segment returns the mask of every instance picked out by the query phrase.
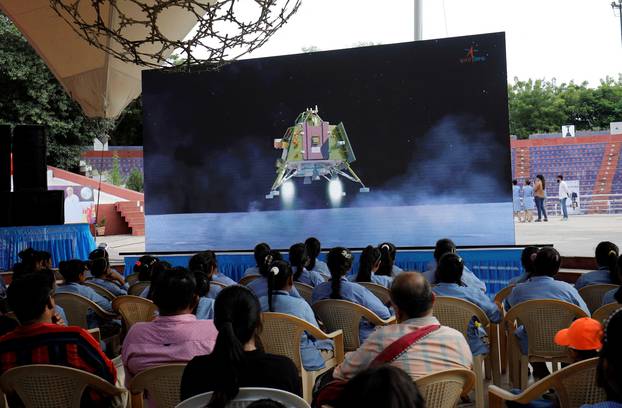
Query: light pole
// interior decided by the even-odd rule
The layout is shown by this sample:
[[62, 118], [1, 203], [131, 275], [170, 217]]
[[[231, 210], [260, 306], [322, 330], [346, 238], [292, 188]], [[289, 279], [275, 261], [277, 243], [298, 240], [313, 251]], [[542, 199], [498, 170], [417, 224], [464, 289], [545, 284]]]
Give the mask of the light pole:
[[620, 20], [621, 34], [621, 39], [622, 37], [622, 0], [618, 0], [616, 1], [618, 2], [614, 1], [610, 4], [614, 12], [614, 15], [619, 16]]
[[414, 0], [414, 40], [417, 41], [422, 40], [422, 18], [423, 0]]

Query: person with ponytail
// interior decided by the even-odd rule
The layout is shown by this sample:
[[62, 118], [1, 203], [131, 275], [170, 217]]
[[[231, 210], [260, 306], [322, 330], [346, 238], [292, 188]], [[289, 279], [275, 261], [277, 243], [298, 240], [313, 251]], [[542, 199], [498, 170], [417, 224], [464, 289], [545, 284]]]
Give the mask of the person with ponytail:
[[359, 259], [359, 269], [355, 279], [356, 282], [371, 282], [385, 287], [389, 289], [393, 280], [392, 276], [378, 275], [377, 272], [382, 263], [381, 259], [382, 255], [379, 248], [369, 245], [363, 250]]
[[[622, 285], [618, 288], [614, 289], [604, 294], [602, 305], [605, 305], [611, 303], [618, 303], [622, 304]], [[622, 280], [622, 256], [620, 256], [617, 261], [616, 267], [617, 279], [613, 282], [619, 285]]]
[[[276, 261], [282, 261], [283, 259], [282, 255], [277, 250], [270, 250], [265, 256], [259, 268], [260, 277], [252, 281], [246, 285], [258, 298], [260, 298], [268, 295], [268, 280], [272, 263]], [[297, 298], [301, 298], [299, 293], [293, 285], [289, 293], [290, 295]]]
[[[221, 276], [234, 283], [225, 283], [226, 281], [221, 279], [221, 280], [216, 279], [218, 272], [218, 265], [216, 255], [213, 251], [203, 251], [196, 254], [189, 260], [188, 268], [192, 271], [200, 271], [207, 277], [209, 282], [214, 281], [225, 284], [227, 286], [237, 283], [234, 281], [223, 275]], [[214, 299], [222, 288], [218, 285], [208, 285], [208, 293], [204, 296]]]
[[314, 237], [310, 237], [305, 241], [305, 245], [309, 258], [309, 262], [308, 271], [314, 271], [318, 272], [327, 279], [331, 278], [330, 277], [330, 272], [326, 263], [318, 259], [317, 259], [321, 252], [321, 244], [319, 240]]
[[254, 258], [257, 266], [250, 267], [245, 270], [243, 277], [250, 276], [256, 276], [261, 275], [260, 271], [261, 267], [264, 263], [265, 258], [269, 254], [271, 250], [270, 246], [266, 243], [260, 243], [255, 246], [254, 251]]
[[[353, 261], [353, 255], [347, 248], [339, 247], [335, 247], [330, 250], [327, 256], [327, 264], [331, 273], [331, 277], [328, 282], [324, 282], [315, 287], [312, 294], [312, 303], [327, 299], [338, 299], [345, 300], [356, 303], [369, 309], [382, 319], [388, 319], [392, 314], [391, 310], [385, 305], [371, 292], [366, 288], [356, 283], [348, 281], [346, 276], [352, 267]], [[359, 329], [359, 337], [362, 344], [365, 340], [374, 329], [374, 326], [366, 320], [362, 320]]]
[[510, 280], [508, 285], [515, 285], [526, 281], [533, 275], [534, 269], [534, 262], [538, 252], [539, 248], [534, 246], [528, 246], [523, 249], [521, 256], [521, 262], [524, 272], [520, 275], [515, 277]]
[[394, 277], [403, 272], [403, 270], [394, 264], [396, 256], [397, 248], [392, 243], [386, 242], [379, 245], [379, 249], [381, 253], [381, 263], [376, 275]]
[[618, 258], [620, 254], [618, 246], [611, 242], [607, 241], [603, 241], [598, 244], [595, 250], [595, 258], [598, 266], [597, 270], [583, 274], [576, 280], [575, 287], [577, 290], [589, 285], [598, 284], [620, 284], [616, 266]]
[[[450, 239], [445, 238], [437, 241], [433, 252], [434, 262], [431, 263], [431, 267], [425, 272], [423, 272], [423, 276], [433, 285], [437, 284], [436, 277], [436, 268], [441, 257], [446, 253], [457, 253], [457, 248], [454, 242]], [[461, 285], [471, 287], [477, 288], [485, 293], [487, 289], [485, 283], [481, 281], [465, 264], [461, 280]]]
[[[465, 287], [460, 284], [464, 267], [464, 263], [461, 257], [453, 253], [446, 253], [440, 258], [438, 266], [436, 270], [437, 276], [437, 285], [432, 288], [433, 292], [438, 296], [451, 297], [462, 299], [470, 302], [476, 305], [483, 310], [492, 323], [499, 323], [502, 318], [501, 312], [495, 303], [483, 292], [476, 288]], [[489, 353], [489, 348], [483, 339], [486, 335], [486, 331], [476, 325], [477, 321], [474, 316], [467, 329], [467, 340], [473, 355], [481, 355]]]
[[[318, 328], [319, 326], [313, 311], [309, 305], [305, 300], [291, 296], [289, 292], [293, 285], [293, 270], [287, 262], [283, 261], [274, 261], [270, 268], [268, 279], [269, 294], [259, 299], [261, 310], [263, 312], [274, 312], [283, 313], [295, 316]], [[333, 350], [333, 342], [330, 340], [317, 340], [305, 333], [302, 335], [300, 344], [302, 363], [305, 369], [309, 371], [314, 371], [319, 370], [325, 367], [325, 363], [321, 351], [329, 351]]]
[[214, 316], [214, 308], [215, 298], [209, 296], [211, 279], [206, 273], [199, 269], [191, 270], [196, 282], [195, 294], [198, 299], [197, 303], [192, 312], [198, 320], [211, 320]]
[[241, 387], [259, 387], [279, 389], [301, 396], [301, 387], [298, 371], [293, 362], [286, 357], [264, 353], [255, 342], [261, 330], [261, 316], [259, 300], [247, 287], [237, 285], [224, 288], [216, 298], [214, 323], [218, 333], [214, 348], [211, 354], [194, 357], [185, 368], [181, 379], [180, 396], [182, 401], [198, 394], [213, 391], [213, 396], [206, 406], [212, 408], [223, 408], [236, 397]]
[[326, 280], [322, 276], [319, 272], [307, 270], [309, 263], [309, 258], [307, 253], [305, 244], [301, 243], [296, 243], [289, 248], [289, 259], [293, 272], [293, 277], [294, 281], [303, 283], [314, 287]]

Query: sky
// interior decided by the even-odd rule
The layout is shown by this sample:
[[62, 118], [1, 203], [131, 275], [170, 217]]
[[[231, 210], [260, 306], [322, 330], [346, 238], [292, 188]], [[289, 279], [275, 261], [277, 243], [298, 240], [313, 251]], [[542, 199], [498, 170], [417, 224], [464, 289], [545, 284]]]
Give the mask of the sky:
[[[620, 21], [611, 8], [611, 0], [423, 0], [423, 40], [502, 31], [506, 32], [508, 67], [508, 80], [536, 78], [557, 79], [558, 83], [573, 80], [577, 82], [588, 81], [591, 86], [597, 86], [600, 79], [609, 76], [617, 77], [622, 71], [622, 42], [620, 32]], [[414, 0], [303, 0], [301, 7], [291, 20], [264, 45], [245, 58], [301, 53], [303, 47], [316, 47], [322, 50], [349, 48], [361, 42], [389, 44], [414, 40]]]

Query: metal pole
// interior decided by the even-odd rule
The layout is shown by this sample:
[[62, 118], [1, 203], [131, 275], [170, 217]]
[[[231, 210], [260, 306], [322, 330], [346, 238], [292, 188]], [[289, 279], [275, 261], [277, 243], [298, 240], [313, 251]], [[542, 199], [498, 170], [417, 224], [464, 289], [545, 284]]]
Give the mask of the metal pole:
[[417, 41], [422, 40], [422, 12], [423, 6], [422, 4], [423, 0], [414, 0], [414, 40]]
[[618, 9], [618, 12], [620, 20], [621, 36], [621, 41], [622, 39], [622, 0], [618, 0], [618, 2], [613, 1], [611, 4], [612, 9], [614, 10], [614, 15], [615, 13], [615, 9]]

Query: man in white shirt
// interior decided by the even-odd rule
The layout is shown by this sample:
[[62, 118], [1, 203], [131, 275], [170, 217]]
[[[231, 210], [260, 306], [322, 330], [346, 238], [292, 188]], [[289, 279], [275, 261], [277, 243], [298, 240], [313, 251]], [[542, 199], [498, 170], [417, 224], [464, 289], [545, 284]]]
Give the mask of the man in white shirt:
[[560, 204], [563, 215], [562, 221], [567, 221], [568, 219], [567, 204], [566, 206], [567, 199], [572, 195], [566, 183], [563, 179], [563, 175], [557, 175], [557, 181], [559, 185], [559, 192], [558, 197], [559, 195]]

